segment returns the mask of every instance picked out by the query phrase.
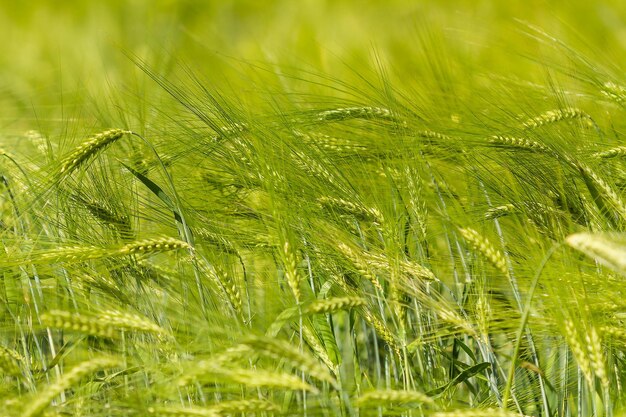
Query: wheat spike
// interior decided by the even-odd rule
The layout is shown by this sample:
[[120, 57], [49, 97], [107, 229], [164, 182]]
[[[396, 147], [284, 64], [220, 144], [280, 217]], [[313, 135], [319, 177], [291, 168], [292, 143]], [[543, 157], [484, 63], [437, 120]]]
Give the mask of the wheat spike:
[[387, 109], [378, 107], [369, 107], [353, 107], [339, 108], [318, 113], [317, 119], [320, 121], [341, 121], [351, 119], [373, 119], [392, 120], [393, 116], [391, 111]]
[[0, 370], [2, 370], [9, 375], [15, 376], [19, 376], [21, 373], [20, 368], [20, 364], [24, 363], [24, 358], [17, 352], [9, 348], [0, 345]]
[[61, 164], [60, 173], [63, 174], [69, 174], [78, 168], [84, 163], [111, 144], [122, 137], [125, 134], [130, 134], [130, 131], [119, 129], [111, 129], [98, 134], [82, 144], [66, 157]]
[[562, 109], [559, 109], [548, 111], [534, 118], [527, 120], [522, 126], [526, 129], [532, 129], [564, 120], [585, 119], [592, 119], [586, 113], [579, 109], [573, 108], [566, 108]]
[[603, 159], [607, 159], [619, 157], [626, 157], [626, 146], [618, 146], [601, 152], [599, 152], [592, 154], [592, 157], [597, 158]]
[[543, 145], [538, 142], [528, 139], [501, 135], [496, 135], [491, 137], [489, 143], [506, 147], [512, 148], [523, 149], [532, 151], [545, 152], [549, 152], [549, 148]]
[[370, 265], [364, 260], [360, 254], [359, 254], [349, 246], [341, 242], [337, 246], [346, 258], [348, 258], [356, 268], [356, 271], [362, 276], [372, 283], [372, 285], [380, 291], [384, 292], [383, 288], [378, 279], [372, 271]]
[[479, 252], [502, 273], [508, 277], [509, 273], [505, 259], [501, 252], [494, 248], [494, 246], [485, 238], [479, 234], [476, 230], [469, 228], [463, 228], [459, 230], [464, 239], [468, 242], [471, 247]]
[[599, 262], [620, 273], [626, 275], [626, 235], [622, 234], [604, 234], [578, 233], [569, 236], [565, 239], [567, 244], [577, 250], [595, 259]]
[[342, 310], [350, 309], [356, 307], [362, 306], [366, 303], [361, 297], [335, 297], [321, 300], [317, 300], [308, 305], [303, 312], [305, 314], [327, 314]]
[[588, 355], [588, 349], [585, 348], [581, 342], [576, 328], [573, 321], [569, 319], [565, 319], [565, 337], [569, 347], [582, 373], [591, 387], [593, 384], [593, 368]]
[[260, 337], [250, 337], [242, 343], [248, 346], [257, 353], [278, 360], [284, 360], [290, 365], [320, 380], [335, 384], [335, 381], [328, 371], [317, 361], [302, 352], [296, 347], [290, 344], [274, 338]]
[[293, 375], [284, 373], [272, 372], [261, 370], [254, 370], [239, 368], [224, 367], [217, 365], [212, 361], [204, 361], [196, 364], [193, 369], [188, 371], [184, 376], [179, 379], [179, 385], [184, 386], [195, 380], [212, 381], [223, 383], [227, 382], [250, 387], [262, 387], [283, 389], [290, 390], [303, 390], [317, 392], [316, 388], [304, 382], [300, 377]]
[[286, 239], [283, 245], [283, 254], [285, 273], [285, 277], [288, 284], [292, 292], [297, 303], [299, 303], [301, 299], [300, 280], [297, 268], [296, 256], [289, 243]]
[[601, 89], [601, 94], [619, 104], [622, 105], [626, 102], [626, 88], [620, 85], [618, 85], [612, 82], [606, 82]]
[[380, 224], [382, 219], [382, 213], [378, 210], [374, 208], [370, 208], [354, 202], [338, 198], [328, 197], [323, 197], [317, 198], [321, 206], [335, 212], [356, 217], [357, 219], [376, 222]]
[[55, 382], [47, 386], [41, 391], [30, 401], [24, 407], [20, 417], [36, 417], [40, 415], [55, 397], [59, 395], [64, 391], [79, 382], [82, 378], [99, 370], [119, 366], [119, 361], [109, 358], [97, 358], [79, 364], [63, 375]]
[[486, 408], [484, 409], [474, 409], [458, 410], [441, 412], [437, 412], [431, 415], [431, 417], [529, 417], [519, 413], [508, 411], [502, 409]]
[[366, 392], [359, 397], [356, 402], [359, 407], [371, 406], [378, 407], [387, 403], [405, 404], [412, 403], [433, 403], [432, 399], [423, 393], [416, 391], [393, 390], [389, 389], [385, 389], [383, 390], [378, 390]]
[[111, 310], [102, 312], [98, 314], [81, 314], [58, 310], [52, 310], [41, 315], [41, 321], [44, 326], [69, 330], [104, 337], [111, 337], [115, 336], [118, 330], [125, 330], [146, 332], [160, 334], [166, 333], [161, 327], [143, 317], [133, 314]]

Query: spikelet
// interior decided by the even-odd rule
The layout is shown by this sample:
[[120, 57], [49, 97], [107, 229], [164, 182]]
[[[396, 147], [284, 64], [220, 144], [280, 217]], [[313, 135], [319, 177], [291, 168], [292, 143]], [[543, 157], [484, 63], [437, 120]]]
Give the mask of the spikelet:
[[248, 337], [242, 344], [250, 347], [255, 353], [275, 359], [279, 361], [284, 361], [293, 367], [319, 380], [335, 384], [335, 381], [328, 371], [316, 360], [302, 352], [296, 347], [290, 344], [275, 338], [261, 337]]
[[163, 238], [147, 239], [130, 243], [125, 245], [118, 251], [120, 255], [136, 254], [140, 255], [184, 249], [189, 249], [190, 245], [187, 243], [174, 238], [164, 237]]
[[350, 247], [342, 242], [339, 242], [337, 246], [344, 256], [350, 260], [353, 265], [358, 273], [372, 283], [372, 285], [380, 291], [384, 292], [383, 288], [378, 279], [375, 275], [370, 266], [362, 257], [362, 256]]
[[302, 329], [302, 334], [305, 341], [307, 343], [319, 360], [323, 362], [327, 367], [329, 369], [336, 373], [336, 367], [329, 355], [327, 351], [314, 334], [306, 325]]
[[317, 120], [322, 121], [340, 121], [352, 119], [366, 119], [370, 120], [373, 119], [392, 120], [393, 116], [391, 111], [387, 109], [378, 107], [348, 107], [346, 108], [339, 108], [318, 113]]
[[565, 338], [580, 370], [587, 380], [591, 387], [593, 384], [593, 368], [586, 349], [581, 342], [576, 328], [573, 321], [569, 319], [565, 319]]
[[566, 238], [566, 243], [570, 246], [588, 256], [593, 258], [604, 265], [622, 274], [626, 275], [626, 234], [604, 234], [578, 233], [570, 235]]
[[523, 123], [523, 128], [528, 129], [532, 129], [564, 120], [587, 119], [591, 117], [581, 110], [574, 108], [565, 108], [563, 109], [559, 109], [548, 111], [534, 118], [530, 119]]
[[596, 203], [605, 215], [610, 215], [605, 206], [605, 202], [610, 204], [610, 205], [616, 212], [619, 217], [619, 221], [623, 222], [626, 221], [626, 205], [622, 199], [610, 185], [600, 177], [589, 167], [579, 163], [577, 166], [590, 192]]
[[337, 311], [350, 309], [356, 307], [362, 306], [365, 304], [365, 300], [359, 297], [336, 297], [313, 301], [303, 311], [304, 314], [325, 314], [332, 313]]
[[380, 224], [382, 221], [382, 213], [375, 208], [371, 208], [354, 202], [338, 198], [324, 196], [317, 199], [323, 208], [336, 212], [335, 213], [353, 216], [359, 220], [372, 221]]
[[194, 258], [200, 269], [210, 277], [225, 293], [229, 303], [230, 303], [236, 312], [241, 313], [242, 311], [242, 298], [237, 284], [220, 265], [219, 263], [211, 264], [201, 258]]
[[282, 389], [289, 390], [303, 390], [317, 392], [316, 388], [304, 382], [300, 377], [293, 375], [284, 373], [272, 372], [261, 370], [253, 370], [241, 368], [224, 367], [217, 365], [212, 361], [202, 361], [195, 364], [194, 368], [185, 373], [178, 381], [179, 385], [184, 386], [195, 380], [219, 382], [220, 383], [231, 383], [251, 387], [261, 387]]
[[270, 401], [257, 399], [248, 399], [246, 400], [240, 400], [222, 401], [218, 404], [210, 406], [209, 409], [214, 411], [222, 415], [225, 413], [231, 414], [232, 413], [251, 413], [274, 412], [279, 411], [279, 407]]
[[513, 204], [507, 204], [499, 206], [490, 208], [485, 212], [484, 216], [485, 220], [491, 220], [506, 216], [514, 212], [516, 208]]
[[585, 340], [587, 345], [590, 361], [596, 376], [600, 381], [603, 387], [608, 389], [609, 385], [606, 363], [603, 352], [601, 339], [600, 335], [595, 327], [590, 326], [585, 336]]
[[444, 141], [449, 141], [453, 139], [452, 137], [438, 132], [426, 130], [424, 131], [418, 131], [414, 134], [418, 137], [426, 138], [431, 139], [436, 139]]
[[502, 409], [487, 408], [483, 409], [469, 409], [449, 411], [441, 412], [437, 412], [431, 415], [431, 417], [528, 417], [522, 414], [510, 411], [506, 411]]
[[404, 174], [407, 183], [409, 195], [408, 202], [410, 210], [415, 218], [420, 234], [420, 239], [424, 240], [427, 236], [427, 228], [428, 210], [424, 196], [422, 182], [417, 171], [409, 167], [406, 167]]
[[61, 164], [60, 173], [68, 175], [108, 146], [120, 138], [125, 134], [130, 134], [130, 131], [119, 129], [111, 129], [96, 135], [76, 148], [73, 152], [66, 157]]
[[360, 407], [372, 406], [377, 407], [391, 403], [399, 404], [420, 403], [433, 403], [432, 399], [423, 393], [416, 391], [395, 390], [387, 389], [381, 389], [367, 392], [363, 394], [357, 399], [356, 404]]
[[[436, 276], [427, 268], [417, 263], [405, 260], [400, 260], [398, 265], [402, 271], [414, 277], [430, 281], [437, 280]], [[388, 258], [383, 255], [368, 253], [363, 253], [363, 260], [370, 268], [375, 269], [389, 271], [391, 266]]]
[[501, 252], [494, 248], [494, 246], [485, 238], [479, 234], [476, 230], [469, 228], [461, 228], [459, 230], [462, 236], [473, 249], [479, 252], [502, 273], [508, 277], [509, 275], [505, 259]]
[[9, 348], [0, 345], [0, 369], [4, 372], [9, 375], [15, 376], [19, 376], [21, 373], [19, 365], [24, 362], [24, 358], [17, 352]]
[[292, 292], [297, 303], [299, 303], [301, 299], [300, 280], [297, 268], [296, 255], [292, 249], [288, 241], [286, 239], [282, 247], [283, 251], [285, 275], [286, 280]]
[[114, 359], [102, 357], [83, 362], [64, 374], [55, 382], [47, 386], [42, 390], [33, 398], [25, 404], [20, 417], [36, 417], [40, 415], [50, 403], [53, 399], [78, 382], [83, 378], [99, 370], [118, 366], [120, 362]]
[[500, 146], [510, 148], [523, 149], [531, 151], [544, 152], [549, 152], [549, 148], [543, 145], [538, 142], [528, 139], [501, 135], [495, 135], [490, 138], [489, 143]]
[[221, 414], [217, 411], [210, 408], [193, 406], [191, 407], [181, 407], [173, 406], [169, 407], [157, 406], [151, 406], [146, 409], [147, 414], [150, 415], [168, 417], [221, 417]]
[[592, 157], [597, 158], [603, 159], [607, 159], [619, 157], [626, 157], [626, 146], [619, 146], [612, 148], [605, 151], [599, 152], [592, 154]]
[[368, 310], [362, 310], [362, 316], [366, 322], [374, 328], [376, 332], [385, 342], [393, 351], [400, 358], [400, 348], [395, 338], [382, 321]]
[[81, 314], [58, 310], [52, 310], [41, 315], [41, 321], [43, 326], [55, 328], [60, 328], [92, 335], [106, 337], [112, 337], [116, 335], [118, 330], [136, 331], [160, 334], [165, 334], [165, 331], [159, 326], [143, 317], [133, 314], [111, 310], [102, 312], [98, 314]]
[[619, 104], [622, 105], [626, 102], [626, 88], [620, 85], [618, 85], [612, 82], [606, 82], [601, 89], [601, 94]]
[[148, 407], [146, 411], [150, 415], [176, 417], [221, 417], [226, 415], [230, 415], [234, 413], [253, 413], [276, 412], [280, 410], [277, 405], [266, 400], [251, 399], [239, 400], [223, 401], [218, 404], [205, 407], [192, 406], [188, 407], [165, 406], [154, 406]]
[[22, 259], [15, 259], [7, 260], [6, 265], [39, 264], [47, 264], [60, 262], [73, 263], [112, 257], [135, 255], [147, 255], [159, 252], [171, 251], [190, 247], [187, 243], [176, 239], [166, 238], [149, 239], [132, 242], [117, 248], [105, 248], [93, 246], [83, 246], [63, 247], [48, 251], [37, 253]]

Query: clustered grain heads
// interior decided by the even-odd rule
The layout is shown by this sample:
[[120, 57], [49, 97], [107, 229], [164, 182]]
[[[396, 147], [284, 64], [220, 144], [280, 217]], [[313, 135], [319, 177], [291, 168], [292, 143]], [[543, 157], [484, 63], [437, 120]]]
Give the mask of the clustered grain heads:
[[247, 369], [216, 365], [211, 361], [204, 361], [195, 364], [194, 368], [186, 372], [178, 381], [180, 386], [185, 386], [196, 380], [210, 382], [229, 383], [254, 388], [258, 388], [262, 387], [289, 390], [301, 390], [317, 392], [317, 389], [311, 385], [303, 381], [301, 377], [286, 373], [266, 371], [259, 369]]
[[390, 120], [394, 118], [392, 113], [389, 109], [378, 107], [369, 107], [353, 107], [339, 108], [325, 111], [318, 113], [317, 119], [320, 121], [340, 121], [352, 119], [375, 119]]
[[117, 335], [122, 330], [135, 331], [162, 334], [166, 333], [162, 328], [153, 322], [139, 315], [130, 313], [111, 310], [91, 314], [79, 313], [73, 313], [68, 311], [56, 310], [52, 310], [41, 315], [41, 321], [44, 326], [78, 332], [92, 335], [111, 338]]
[[493, 265], [506, 276], [508, 277], [509, 273], [505, 259], [502, 253], [498, 250], [484, 237], [476, 230], [469, 228], [462, 228], [458, 230], [466, 241], [473, 249], [477, 251], [489, 261]]
[[308, 314], [329, 314], [338, 311], [350, 309], [362, 306], [365, 304], [365, 300], [360, 297], [334, 297], [321, 300], [316, 300], [311, 303], [304, 309], [303, 313]]
[[327, 368], [325, 368], [316, 360], [298, 348], [291, 344], [275, 338], [261, 337], [248, 337], [242, 344], [250, 347], [255, 353], [272, 358], [280, 361], [284, 361], [291, 366], [319, 380], [335, 384], [334, 380]]
[[606, 266], [626, 276], [626, 239], [620, 235], [610, 234], [576, 233], [568, 236], [565, 241], [570, 246], [575, 249], [596, 260]]
[[41, 389], [33, 399], [24, 404], [24, 407], [20, 417], [39, 417], [49, 405], [53, 399], [77, 383], [85, 377], [99, 370], [116, 367], [121, 364], [117, 359], [106, 357], [100, 357], [83, 362], [77, 365], [65, 373], [55, 381]]
[[501, 135], [495, 135], [490, 138], [489, 143], [503, 147], [510, 148], [520, 149], [539, 152], [549, 152], [549, 148], [548, 148], [540, 143], [526, 138], [521, 138], [509, 136]]
[[382, 214], [378, 209], [366, 206], [356, 202], [334, 197], [323, 196], [318, 198], [318, 201], [322, 207], [337, 214], [354, 216], [357, 219], [365, 221], [372, 221], [379, 224], [382, 223]]
[[621, 158], [626, 157], [626, 146], [619, 146], [603, 151], [592, 154], [592, 157], [602, 159]]
[[166, 237], [161, 238], [145, 239], [128, 243], [120, 247], [114, 248], [108, 248], [92, 246], [81, 246], [63, 247], [48, 251], [36, 253], [36, 256], [30, 256], [23, 259], [7, 260], [7, 264], [33, 264], [70, 263], [74, 263], [111, 257], [135, 255], [139, 256], [182, 249], [190, 249], [190, 245], [187, 243], [174, 238]]
[[528, 417], [526, 415], [502, 409], [488, 408], [481, 409], [477, 408], [475, 409], [468, 409], [449, 411], [437, 412], [430, 415], [433, 417]]
[[280, 411], [278, 406], [270, 401], [258, 399], [248, 399], [244, 400], [238, 400], [222, 401], [217, 404], [204, 407], [194, 406], [187, 407], [173, 406], [154, 406], [148, 407], [146, 411], [149, 415], [175, 417], [221, 417], [238, 413], [271, 413]]
[[423, 393], [418, 391], [383, 389], [366, 392], [359, 397], [356, 402], [359, 407], [378, 407], [392, 403], [398, 405], [405, 405], [410, 403], [423, 404], [433, 403], [433, 399]]
[[587, 119], [591, 124], [591, 119], [589, 115], [580, 109], [572, 108], [551, 110], [546, 112], [523, 123], [522, 127], [526, 129], [532, 129], [566, 120]]
[[9, 375], [15, 376], [19, 376], [21, 373], [20, 367], [24, 361], [24, 357], [14, 350], [4, 346], [0, 346], [0, 370], [4, 372]]
[[61, 164], [60, 171], [61, 174], [68, 175], [77, 169], [83, 164], [114, 142], [120, 139], [123, 135], [132, 133], [130, 131], [119, 129], [111, 129], [96, 135], [82, 144], [66, 157]]
[[601, 89], [601, 94], [613, 101], [621, 105], [625, 104], [626, 100], [626, 88], [620, 85], [616, 84], [612, 82], [606, 82]]

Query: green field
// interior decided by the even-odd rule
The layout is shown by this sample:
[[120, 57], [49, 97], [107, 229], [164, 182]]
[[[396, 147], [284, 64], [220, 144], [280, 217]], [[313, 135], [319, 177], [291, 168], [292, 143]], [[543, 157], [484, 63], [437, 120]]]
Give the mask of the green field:
[[125, 1], [0, 2], [0, 357], [0, 417], [243, 416], [580, 417], [626, 415], [626, 394], [626, 3], [621, 1], [415, 1]]

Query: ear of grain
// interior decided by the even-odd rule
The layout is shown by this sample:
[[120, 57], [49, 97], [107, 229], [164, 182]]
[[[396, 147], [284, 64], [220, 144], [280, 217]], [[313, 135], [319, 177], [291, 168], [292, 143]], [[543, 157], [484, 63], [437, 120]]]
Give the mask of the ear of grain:
[[603, 159], [620, 158], [626, 157], [626, 146], [619, 146], [600, 152], [599, 152], [592, 154], [592, 157], [597, 158]]
[[433, 399], [429, 397], [426, 394], [416, 391], [395, 390], [388, 389], [384, 390], [380, 390], [370, 391], [363, 394], [357, 399], [356, 404], [360, 407], [378, 407], [391, 404], [400, 405], [407, 405], [412, 403], [416, 405], [427, 403], [433, 403]]
[[111, 129], [96, 135], [92, 138], [82, 144], [78, 147], [61, 162], [60, 174], [69, 175], [83, 164], [103, 150], [111, 144], [119, 139], [125, 134], [129, 134], [131, 132], [120, 129]]
[[537, 152], [548, 152], [551, 150], [538, 142], [529, 139], [500, 135], [492, 136], [489, 142], [494, 145], [506, 148], [510, 148], [519, 149]]
[[56, 381], [42, 389], [32, 400], [25, 404], [20, 417], [35, 417], [40, 416], [54, 398], [77, 383], [83, 378], [99, 370], [119, 366], [119, 361], [109, 358], [97, 358], [82, 363], [76, 366], [64, 374]]
[[551, 110], [544, 113], [523, 123], [523, 128], [528, 129], [534, 129], [546, 125], [555, 123], [566, 120], [585, 119], [591, 120], [590, 116], [581, 110], [574, 108], [565, 108], [561, 109]]
[[376, 107], [369, 107], [353, 107], [339, 108], [318, 113], [317, 119], [320, 121], [341, 121], [353, 119], [363, 119], [372, 120], [376, 119], [385, 120], [393, 120], [394, 118], [392, 112], [386, 108]]
[[601, 89], [601, 94], [618, 104], [623, 105], [626, 103], [626, 88], [620, 85], [618, 85], [612, 82], [606, 82]]
[[334, 380], [327, 368], [325, 368], [316, 360], [292, 345], [275, 338], [261, 337], [249, 337], [242, 344], [249, 346], [252, 350], [258, 354], [272, 358], [278, 361], [284, 361], [293, 367], [311, 376], [320, 380], [335, 384]]
[[509, 273], [504, 256], [485, 238], [475, 230], [470, 228], [458, 229], [463, 237], [471, 247], [482, 255], [493, 265], [506, 276], [508, 277]]
[[528, 417], [526, 415], [504, 410], [502, 409], [487, 408], [483, 409], [469, 409], [450, 411], [438, 412], [431, 414], [431, 417]]
[[289, 390], [301, 390], [317, 392], [316, 388], [304, 382], [301, 377], [285, 373], [273, 372], [258, 369], [254, 370], [241, 368], [237, 368], [217, 365], [211, 361], [205, 361], [198, 363], [178, 380], [180, 386], [187, 385], [195, 380], [217, 383], [229, 383], [253, 388], [262, 387]]
[[97, 336], [108, 337], [113, 337], [117, 335], [120, 330], [135, 331], [159, 334], [167, 333], [160, 327], [151, 321], [138, 315], [124, 312], [110, 310], [101, 312], [97, 314], [74, 313], [66, 311], [56, 310], [52, 310], [41, 315], [41, 319], [42, 325], [49, 327], [63, 329]]
[[577, 233], [567, 237], [566, 242], [568, 245], [621, 274], [626, 276], [626, 234], [605, 234]]
[[317, 300], [309, 304], [303, 311], [304, 314], [327, 314], [342, 310], [345, 310], [365, 305], [365, 300], [359, 297], [334, 297], [321, 300]]
[[24, 362], [24, 358], [17, 352], [7, 347], [0, 346], [0, 369], [7, 374], [13, 376], [18, 376], [21, 374], [20, 365]]

